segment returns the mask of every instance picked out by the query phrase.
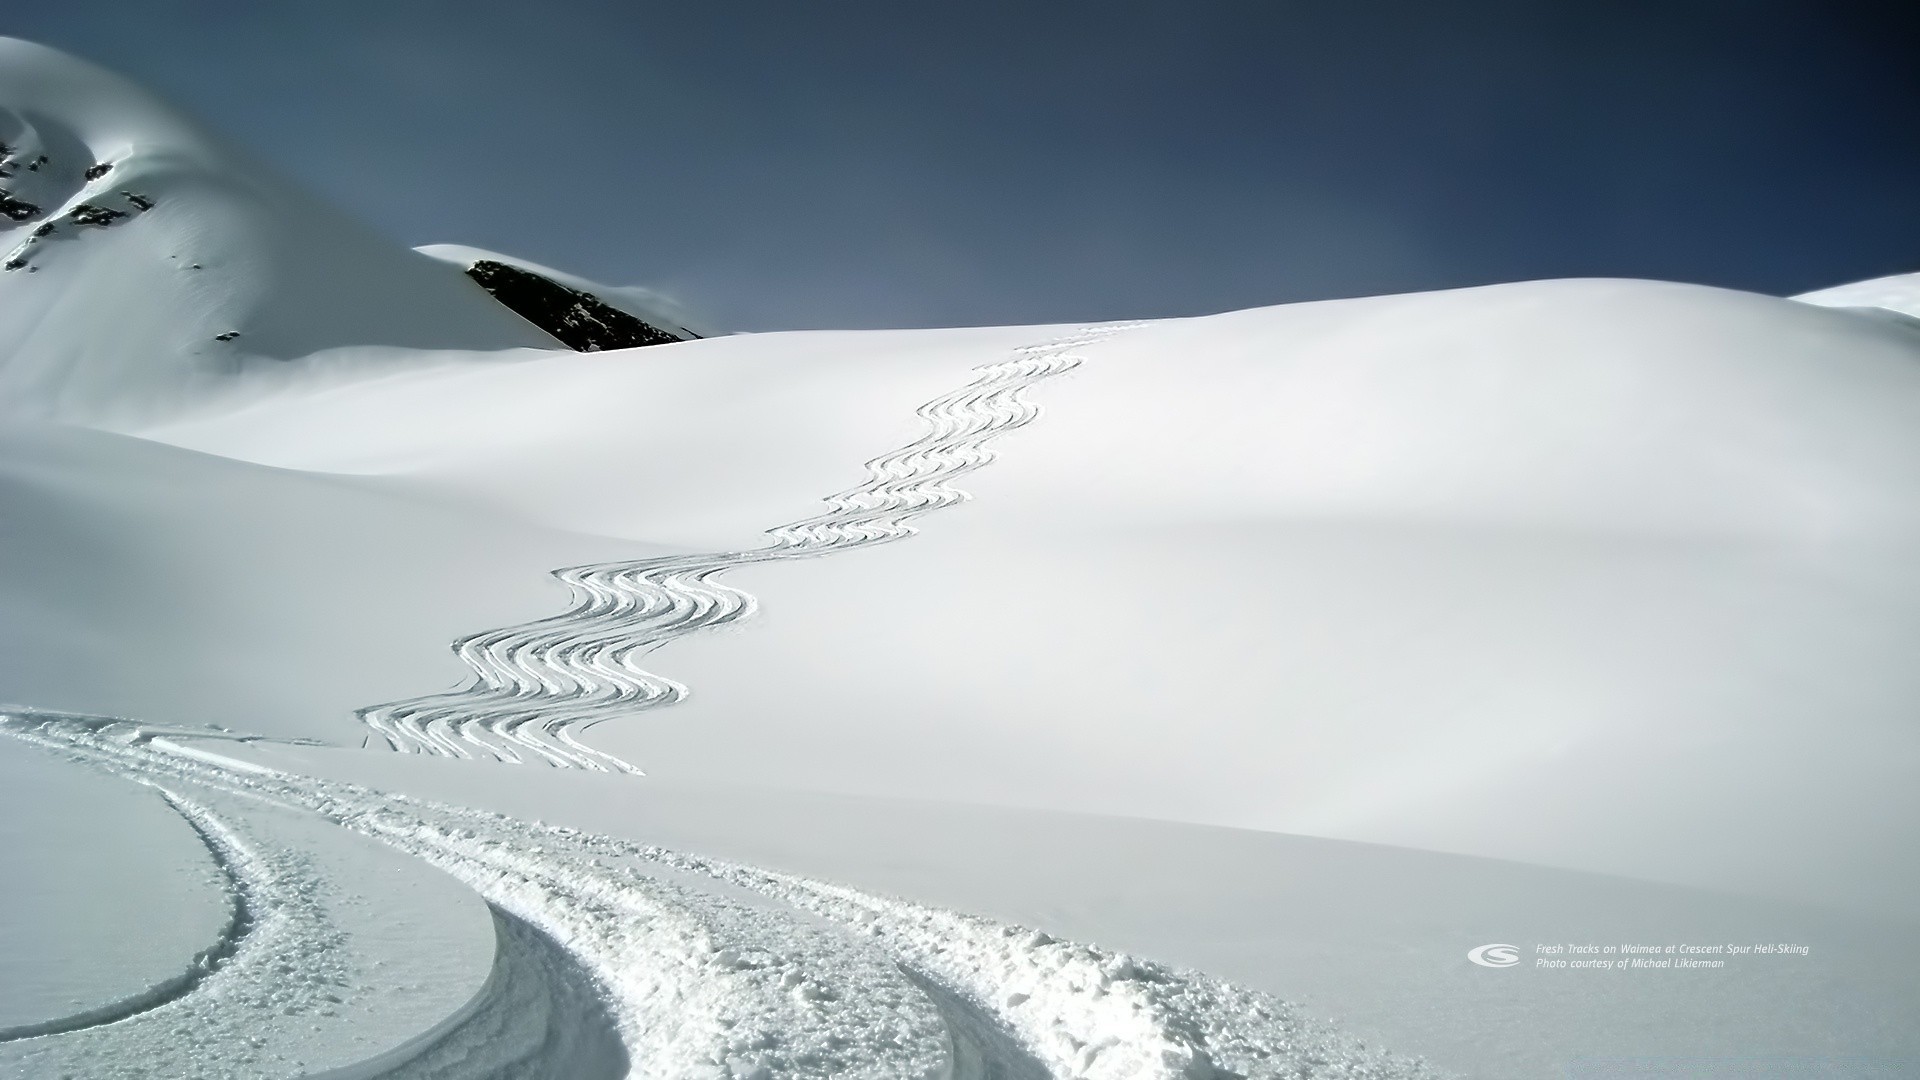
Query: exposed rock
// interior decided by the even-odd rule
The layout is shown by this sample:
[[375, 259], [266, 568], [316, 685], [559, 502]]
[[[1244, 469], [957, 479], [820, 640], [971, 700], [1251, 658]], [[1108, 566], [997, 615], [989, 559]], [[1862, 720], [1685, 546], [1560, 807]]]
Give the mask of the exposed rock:
[[240, 335], [240, 331], [229, 331], [214, 336], [214, 341], [227, 342], [237, 339]]
[[474, 262], [465, 272], [499, 302], [576, 351], [587, 352], [678, 342], [684, 339], [609, 305], [590, 294], [566, 287], [536, 273], [491, 260]]
[[136, 209], [142, 212], [152, 209], [155, 204], [154, 199], [142, 194], [123, 189], [121, 193]]
[[95, 180], [105, 175], [113, 169], [112, 163], [98, 163], [85, 170], [84, 175], [85, 179], [89, 181]]
[[75, 207], [66, 216], [77, 224], [103, 227], [111, 225], [117, 220], [128, 217], [126, 212], [84, 203]]
[[25, 221], [39, 215], [41, 209], [33, 204], [15, 198], [10, 194], [0, 190], [0, 213], [17, 222]]
[[27, 167], [29, 171], [38, 171], [41, 166], [49, 162], [48, 157], [44, 154], [38, 156], [35, 160], [29, 163]]

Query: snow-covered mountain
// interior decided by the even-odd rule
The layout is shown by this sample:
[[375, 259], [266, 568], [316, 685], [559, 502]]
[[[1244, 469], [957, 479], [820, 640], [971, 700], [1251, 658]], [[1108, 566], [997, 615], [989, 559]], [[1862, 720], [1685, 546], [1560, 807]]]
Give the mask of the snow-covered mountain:
[[[127, 424], [305, 378], [330, 378], [445, 361], [449, 350], [504, 358], [508, 350], [558, 348], [555, 337], [504, 308], [448, 261], [407, 250], [284, 181], [136, 86], [81, 60], [27, 42], [0, 38], [0, 279], [0, 406], [9, 415]], [[630, 303], [637, 294], [613, 293], [613, 303]]]
[[[1920, 570], [1920, 345], [1910, 276], [1782, 298], [1670, 283], [1586, 279], [1305, 304], [1141, 324], [740, 335], [607, 350], [608, 334], [694, 336], [661, 298], [470, 247], [397, 248], [263, 172], [121, 79], [47, 49], [0, 42], [7, 239], [20, 263], [0, 284], [0, 703], [0, 970], [0, 1075], [954, 1077], [1560, 1077], [1576, 1060], [1909, 1059], [1920, 1054], [1920, 928], [1911, 916], [1920, 834]], [[1536, 968], [1541, 945], [1805, 945], [1686, 972]], [[497, 302], [467, 271], [483, 263], [538, 277], [583, 356]], [[1526, 963], [1479, 967], [1489, 943], [1510, 943]]]

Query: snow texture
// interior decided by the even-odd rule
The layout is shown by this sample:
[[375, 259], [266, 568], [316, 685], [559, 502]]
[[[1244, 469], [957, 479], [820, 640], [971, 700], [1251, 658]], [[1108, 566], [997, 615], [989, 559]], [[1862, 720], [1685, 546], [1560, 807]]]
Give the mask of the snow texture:
[[[562, 948], [593, 978], [620, 1042], [581, 1032], [543, 1045], [604, 1047], [585, 1073], [653, 1078], [928, 1077], [1031, 1075], [1104, 1078], [1320, 1077], [1381, 1079], [1437, 1076], [1421, 1062], [1390, 1056], [1301, 1017], [1287, 1004], [1207, 978], [1064, 941], [1031, 930], [566, 828], [550, 827], [250, 765], [235, 767], [208, 753], [187, 754], [129, 721], [13, 712], [0, 729], [40, 746], [63, 749], [145, 782], [199, 789], [308, 812], [440, 867]], [[299, 906], [313, 891], [297, 863], [247, 877], [281, 917], [281, 937], [247, 935], [232, 951], [240, 958], [258, 953], [301, 979], [259, 987], [271, 1009], [298, 1016], [315, 1006], [301, 995], [342, 984], [325, 919]], [[457, 1048], [476, 1031], [462, 1022], [383, 1075], [494, 1075], [487, 1052]], [[42, 1054], [78, 1053], [108, 1069], [144, 1059], [150, 1041], [99, 1027], [105, 1035], [75, 1051], [56, 1041]], [[479, 1061], [479, 1073], [405, 1071], [428, 1056]], [[190, 991], [170, 1004], [191, 1009], [203, 1001]], [[226, 1023], [247, 1015], [223, 1002]], [[473, 1014], [501, 1016], [483, 1001]]]
[[[328, 1072], [386, 1056], [463, 1011], [483, 986], [494, 942], [472, 935], [486, 925], [478, 905], [460, 900], [445, 882], [375, 850], [376, 859], [321, 823], [234, 803], [187, 773], [138, 769], [140, 759], [175, 753], [182, 761], [207, 760], [173, 750], [154, 732], [121, 730], [125, 743], [41, 745], [103, 763], [110, 772], [156, 786], [202, 840], [224, 874], [232, 914], [220, 931], [175, 977], [138, 995], [45, 1023], [0, 1032], [0, 1076], [25, 1080], [53, 1076], [239, 1078]], [[42, 721], [56, 729], [95, 730], [85, 721], [56, 718]]]

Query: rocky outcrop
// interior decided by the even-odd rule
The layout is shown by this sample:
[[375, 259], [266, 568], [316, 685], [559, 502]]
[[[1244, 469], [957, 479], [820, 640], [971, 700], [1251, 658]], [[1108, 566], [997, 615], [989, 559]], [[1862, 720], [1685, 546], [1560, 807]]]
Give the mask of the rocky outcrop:
[[[12, 228], [8, 223], [35, 223], [26, 238], [11, 249], [0, 263], [0, 271], [33, 270], [35, 246], [43, 241], [76, 234], [78, 229], [61, 229], [62, 225], [107, 228], [154, 207], [153, 198], [123, 188], [119, 193], [131, 209], [119, 209], [106, 204], [107, 192], [98, 189], [97, 183], [114, 169], [114, 164], [96, 161], [74, 174], [72, 162], [61, 163], [68, 170], [63, 180], [58, 167], [37, 178], [21, 178], [20, 172], [40, 173], [43, 166], [57, 165], [47, 153], [31, 154], [28, 148], [0, 141], [0, 179], [12, 181], [0, 191], [0, 228]], [[94, 201], [76, 202], [62, 213], [57, 207], [76, 197], [91, 197]], [[23, 196], [21, 185], [39, 186], [31, 198]], [[36, 201], [52, 195], [51, 202]], [[26, 132], [37, 139], [37, 132]]]
[[693, 336], [690, 332], [673, 333], [611, 306], [591, 294], [573, 289], [527, 270], [490, 260], [472, 262], [465, 272], [499, 302], [575, 351], [589, 352], [677, 342]]
[[126, 212], [83, 202], [75, 207], [67, 215], [76, 225], [107, 226], [119, 219], [127, 217]]

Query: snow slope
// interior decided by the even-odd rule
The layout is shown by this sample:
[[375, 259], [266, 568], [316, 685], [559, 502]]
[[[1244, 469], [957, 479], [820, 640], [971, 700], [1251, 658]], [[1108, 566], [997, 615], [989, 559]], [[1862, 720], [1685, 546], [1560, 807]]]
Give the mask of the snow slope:
[[[917, 796], [1275, 827], [1249, 812], [1297, 812], [1325, 792], [1365, 792], [1369, 769], [1409, 768], [1418, 781], [1361, 828], [1294, 826], [1294, 831], [1379, 840], [1385, 828], [1428, 830], [1412, 844], [1855, 906], [1897, 906], [1906, 868], [1880, 856], [1905, 843], [1902, 618], [1912, 340], [1898, 325], [1766, 298], [1638, 283], [1560, 283], [1254, 312], [1138, 328], [1082, 348], [1078, 366], [1030, 390], [1045, 416], [995, 442], [998, 459], [963, 481], [973, 501], [937, 509], [908, 542], [737, 572], [760, 612], [722, 635], [678, 641], [644, 663], [693, 689], [685, 704], [588, 735], [662, 778], [879, 795]], [[432, 500], [481, 530], [565, 526], [668, 539], [671, 552], [750, 550], [749, 522], [803, 521], [813, 495], [858, 485], [858, 466], [925, 440], [930, 420], [913, 412], [1060, 329], [759, 336], [495, 367], [447, 367], [261, 401], [219, 416], [147, 429], [200, 454], [125, 440], [142, 455], [241, 470], [234, 457], [323, 472], [326, 488]], [[351, 560], [326, 560], [311, 528], [264, 526], [309, 593], [376, 622], [403, 606], [329, 589]], [[289, 704], [253, 709], [249, 728], [357, 743], [351, 719]], [[1534, 762], [1471, 754], [1506, 737], [1571, 744], [1547, 791], [1512, 791]], [[203, 681], [230, 645], [186, 646], [141, 692], [158, 702]], [[423, 595], [471, 581], [425, 544], [385, 556]], [[1584, 783], [1581, 764], [1651, 757], [1688, 783]], [[1787, 997], [1706, 1001], [1670, 1014], [1678, 1025], [1804, 1008]], [[1710, 695], [1786, 669], [1761, 724]], [[285, 685], [322, 685], [346, 642], [315, 635]], [[1490, 716], [1472, 703], [1518, 673], [1539, 705]], [[1727, 630], [1756, 613], [1788, 640], [1763, 650]], [[1303, 691], [1262, 663], [1267, 648], [1316, 674]], [[291, 507], [313, 498], [301, 474], [263, 473]], [[517, 601], [529, 622], [566, 608], [552, 589]], [[1807, 802], [1778, 800], [1779, 771], [1791, 769]], [[310, 600], [251, 614], [297, 624]], [[237, 559], [208, 574], [208, 587], [232, 590]], [[1837, 634], [1881, 650], [1812, 648]], [[1831, 978], [1870, 986], [1863, 968], [1840, 966]], [[662, 423], [623, 423], [638, 400]], [[1464, 1049], [1451, 1063], [1504, 1074]], [[217, 631], [180, 617], [183, 641]], [[1716, 757], [1764, 767], [1707, 772]]]
[[[596, 729], [597, 744], [654, 773], [1156, 817], [1386, 842], [1829, 901], [1900, 907], [1914, 880], [1879, 854], [1915, 843], [1912, 649], [1920, 582], [1905, 555], [1920, 524], [1920, 336], [1903, 325], [1766, 297], [1678, 285], [1603, 281], [1546, 283], [1270, 309], [1150, 325], [1088, 347], [1080, 365], [1032, 391], [1048, 420], [1006, 436], [999, 463], [966, 481], [977, 502], [941, 512], [910, 545], [741, 570], [733, 582], [759, 599], [762, 617], [649, 655], [644, 667], [693, 690], [685, 705]], [[708, 341], [610, 360], [429, 373], [148, 431], [152, 437], [279, 465], [397, 475], [524, 518], [725, 551], [750, 551], [749, 520], [768, 527], [808, 517], [805, 501], [772, 495], [848, 489], [862, 461], [922, 438], [910, 424], [871, 428], [881, 404], [902, 420], [1022, 339], [1002, 331], [878, 335], [772, 335]], [[622, 425], [623, 403], [644, 397], [661, 424]], [[1788, 783], [1815, 800], [1813, 813], [1772, 797]], [[395, 418], [447, 406], [412, 431]]]
[[339, 722], [361, 706], [453, 680], [460, 670], [445, 643], [471, 629], [537, 613], [565, 599], [544, 572], [557, 563], [649, 554], [647, 546], [513, 523], [395, 483], [287, 472], [83, 428], [19, 420], [0, 433], [0, 547], [5, 553], [0, 602], [0, 701], [26, 701], [48, 708], [136, 715], [157, 723], [219, 726], [258, 733], [346, 735]]
[[[0, 1030], [0, 1074], [322, 1075], [339, 1077], [598, 1076], [1550, 1076], [1594, 1054], [1915, 1058], [1918, 867], [1920, 766], [1912, 653], [1920, 643], [1920, 339], [1899, 278], [1786, 299], [1648, 281], [1560, 281], [1281, 307], [1146, 324], [745, 335], [583, 355], [558, 350], [460, 275], [469, 248], [406, 252], [271, 179], [131, 85], [49, 49], [0, 41], [0, 138], [14, 268], [0, 287], [0, 765], [73, 807], [72, 770], [160, 791], [99, 812], [164, 840], [154, 862], [75, 873], [203, 916], [123, 969], [71, 925], [46, 937], [90, 953], [56, 992], [46, 949], [0, 956], [29, 1025], [62, 993], [89, 1022], [61, 1031]], [[1473, 966], [1471, 947], [1639, 939], [1801, 942], [1804, 965], [1735, 967], [1698, 986]], [[8, 841], [48, 868], [83, 820]]]

